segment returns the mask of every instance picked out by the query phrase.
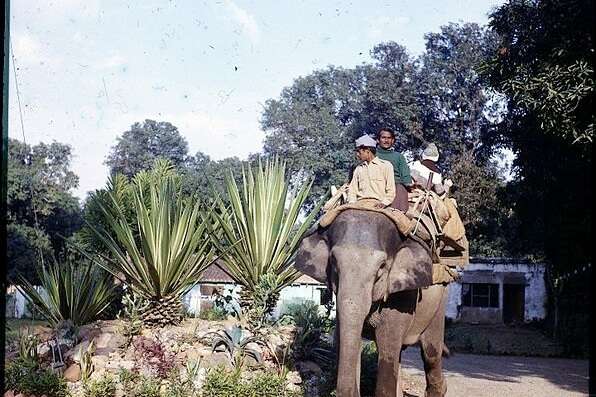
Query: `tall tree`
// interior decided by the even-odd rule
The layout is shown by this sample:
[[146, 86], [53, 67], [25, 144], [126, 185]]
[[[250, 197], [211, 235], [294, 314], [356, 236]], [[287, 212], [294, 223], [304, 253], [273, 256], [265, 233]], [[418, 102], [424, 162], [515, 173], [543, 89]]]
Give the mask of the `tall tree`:
[[494, 90], [487, 86], [478, 70], [495, 53], [497, 38], [495, 33], [474, 23], [455, 24], [451, 23], [441, 27], [439, 32], [426, 34], [426, 52], [419, 58], [420, 66], [415, 77], [418, 95], [420, 124], [424, 139], [438, 144], [441, 154], [440, 163], [457, 185], [454, 195], [458, 202], [462, 218], [471, 238], [471, 251], [475, 254], [504, 254], [508, 246], [501, 229], [510, 222], [507, 209], [500, 200], [505, 184], [494, 157], [498, 141], [495, 125], [502, 113], [502, 100]]
[[70, 170], [71, 152], [70, 146], [56, 142], [49, 144], [42, 143], [31, 146], [17, 140], [9, 139], [7, 216], [8, 224], [8, 275], [12, 280], [18, 271], [30, 279], [35, 279], [35, 269], [41, 258], [58, 254], [64, 247], [65, 242], [63, 238], [71, 236], [81, 225], [80, 209], [78, 199], [69, 192], [78, 185], [78, 177]]
[[147, 119], [142, 123], [134, 123], [129, 130], [124, 132], [110, 152], [106, 159], [105, 164], [109, 166], [112, 175], [120, 173], [130, 177], [141, 171], [150, 169], [157, 158], [168, 159], [175, 167], [182, 167], [185, 163], [188, 151], [188, 144], [175, 126], [168, 122], [159, 122]]
[[[594, 83], [593, 44], [592, 37], [594, 5], [590, 0], [544, 1], [524, 1], [514, 0], [502, 6], [491, 15], [490, 26], [500, 37], [499, 48], [485, 70], [493, 87], [507, 94], [507, 114], [500, 126], [501, 135], [516, 154], [514, 165], [517, 174], [513, 188], [515, 214], [522, 220], [518, 238], [524, 249], [546, 257], [551, 290], [554, 331], [565, 331], [569, 345], [578, 352], [583, 351], [587, 342], [586, 328], [589, 308], [581, 314], [586, 305], [574, 302], [564, 310], [559, 310], [560, 300], [587, 285], [579, 280], [570, 285], [574, 272], [583, 272], [591, 257], [592, 178], [591, 173], [593, 128]], [[565, 316], [565, 321], [559, 320], [559, 313]], [[589, 293], [589, 288], [582, 293]]]

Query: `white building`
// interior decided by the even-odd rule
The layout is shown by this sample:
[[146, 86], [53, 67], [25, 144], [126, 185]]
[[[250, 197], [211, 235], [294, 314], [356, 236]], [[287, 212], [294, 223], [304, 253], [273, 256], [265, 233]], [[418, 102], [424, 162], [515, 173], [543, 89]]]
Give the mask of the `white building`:
[[456, 321], [480, 323], [500, 323], [525, 322], [544, 319], [546, 315], [546, 308], [547, 294], [545, 282], [545, 265], [519, 260], [495, 258], [486, 259], [472, 258], [462, 273], [462, 278], [457, 282], [449, 285], [449, 296], [446, 311], [446, 317]]

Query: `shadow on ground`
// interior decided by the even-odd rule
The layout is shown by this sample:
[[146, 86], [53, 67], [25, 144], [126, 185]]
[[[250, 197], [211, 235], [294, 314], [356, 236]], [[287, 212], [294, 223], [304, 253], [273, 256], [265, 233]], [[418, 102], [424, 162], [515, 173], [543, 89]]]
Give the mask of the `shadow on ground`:
[[[543, 380], [553, 385], [553, 389], [578, 393], [588, 393], [588, 361], [584, 360], [553, 358], [505, 356], [492, 356], [455, 353], [449, 358], [443, 359], [444, 373], [449, 378], [455, 376], [461, 379], [478, 379], [501, 383], [512, 384], [525, 382], [525, 386], [530, 383], [538, 383], [537, 388], [545, 387]], [[415, 368], [418, 372], [423, 371], [419, 348], [412, 347], [402, 352], [402, 365], [407, 368]], [[538, 389], [536, 395], [542, 395]]]

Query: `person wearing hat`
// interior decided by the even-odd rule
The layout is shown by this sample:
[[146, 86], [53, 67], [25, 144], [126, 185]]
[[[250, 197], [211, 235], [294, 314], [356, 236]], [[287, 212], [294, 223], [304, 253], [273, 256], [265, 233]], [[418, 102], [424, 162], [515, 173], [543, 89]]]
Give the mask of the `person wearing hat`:
[[439, 152], [437, 147], [434, 143], [430, 143], [422, 152], [421, 160], [413, 162], [410, 166], [411, 174], [414, 184], [425, 188], [434, 190], [437, 194], [441, 195], [447, 192], [452, 183], [450, 179], [443, 181], [442, 175], [441, 171], [437, 165], [439, 158]]
[[352, 203], [362, 199], [376, 199], [380, 202], [375, 205], [378, 208], [384, 208], [390, 205], [394, 200], [396, 192], [393, 165], [389, 162], [381, 159], [376, 156], [376, 150], [377, 142], [366, 134], [358, 138], [355, 143], [356, 149], [356, 155], [360, 163], [355, 169], [350, 183], [348, 189], [348, 202]]
[[394, 150], [395, 138], [395, 132], [390, 128], [385, 127], [380, 129], [377, 135], [377, 156], [381, 159], [389, 162], [393, 165], [396, 190], [396, 195], [391, 207], [398, 209], [404, 212], [408, 211], [408, 192], [406, 187], [412, 185], [412, 180], [409, 167], [403, 154]]

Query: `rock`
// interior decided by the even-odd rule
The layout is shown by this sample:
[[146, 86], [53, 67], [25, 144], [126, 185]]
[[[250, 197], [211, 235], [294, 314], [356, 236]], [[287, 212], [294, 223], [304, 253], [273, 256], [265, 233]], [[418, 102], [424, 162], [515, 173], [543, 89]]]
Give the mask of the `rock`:
[[296, 385], [298, 385], [302, 384], [302, 379], [299, 372], [297, 371], [292, 371], [288, 372], [286, 379], [288, 383]]
[[92, 357], [92, 362], [96, 370], [104, 370], [109, 360], [108, 356], [102, 355], [96, 355]]
[[88, 349], [89, 345], [92, 342], [89, 340], [85, 340], [75, 346], [64, 354], [64, 358], [65, 360], [72, 359], [72, 361], [76, 362], [80, 362], [81, 356], [80, 358], [80, 354], [81, 348], [83, 353]]
[[222, 365], [227, 368], [231, 368], [231, 364], [227, 354], [223, 352], [213, 352], [215, 353], [204, 356], [201, 365], [207, 368], [218, 367], [216, 366]]
[[63, 375], [66, 381], [72, 383], [79, 381], [81, 378], [81, 369], [79, 365], [80, 364], [71, 364], [66, 370]]
[[121, 369], [132, 370], [135, 366], [135, 361], [129, 360], [122, 360], [118, 361], [110, 361], [106, 364], [105, 369], [117, 372]]
[[39, 358], [43, 360], [44, 359], [51, 357], [51, 348], [49, 344], [50, 343], [42, 343], [37, 346], [37, 353]]

